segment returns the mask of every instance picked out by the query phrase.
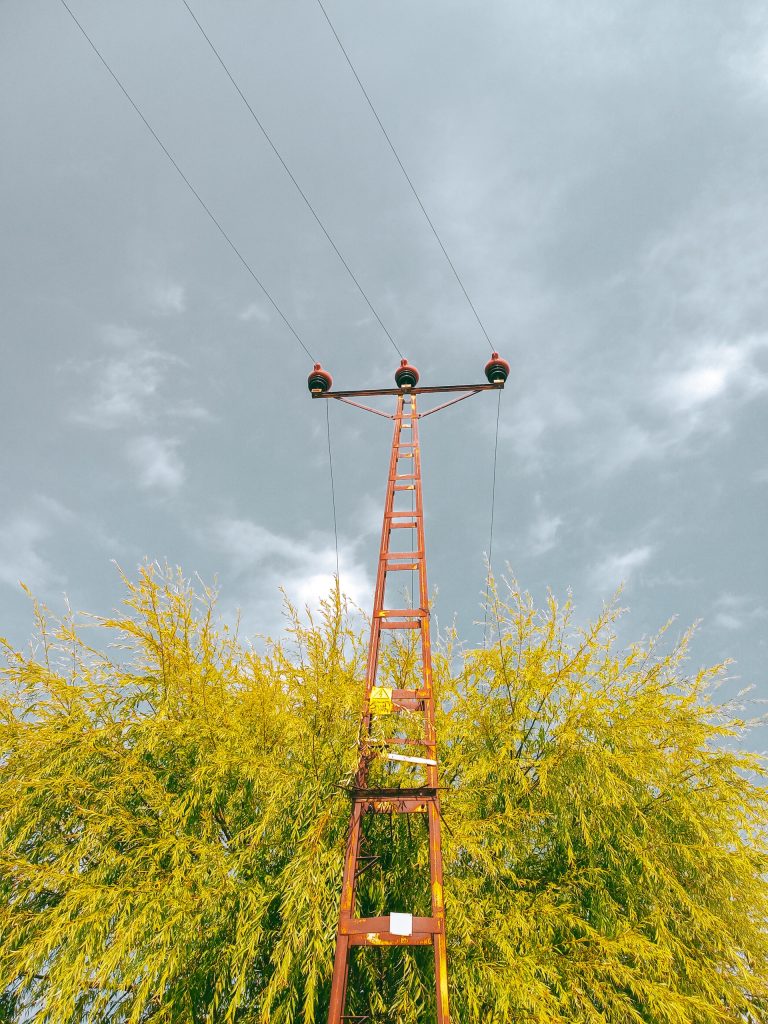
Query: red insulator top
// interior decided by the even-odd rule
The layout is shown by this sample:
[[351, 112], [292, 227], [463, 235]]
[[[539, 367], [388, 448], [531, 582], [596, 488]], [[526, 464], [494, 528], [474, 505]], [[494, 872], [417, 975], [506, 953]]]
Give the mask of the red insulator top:
[[408, 363], [407, 359], [403, 358], [398, 368], [395, 373], [395, 380], [398, 387], [415, 387], [419, 379], [419, 373], [417, 369]]
[[485, 374], [490, 383], [504, 383], [508, 378], [510, 371], [510, 364], [504, 359], [499, 356], [498, 352], [493, 351], [490, 361], [485, 365]]
[[324, 392], [329, 390], [333, 382], [331, 375], [323, 369], [320, 363], [315, 363], [313, 369], [308, 378], [308, 387], [311, 392]]

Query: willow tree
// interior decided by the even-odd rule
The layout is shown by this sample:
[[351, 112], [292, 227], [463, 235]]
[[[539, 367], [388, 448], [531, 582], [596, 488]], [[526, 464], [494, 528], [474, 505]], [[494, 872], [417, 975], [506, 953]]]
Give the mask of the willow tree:
[[[0, 719], [0, 1010], [8, 1019], [58, 1022], [321, 1022], [326, 1013], [348, 807], [344, 786], [354, 768], [364, 646], [339, 601], [330, 598], [313, 621], [291, 611], [286, 637], [257, 651], [216, 620], [213, 593], [196, 593], [181, 575], [148, 567], [127, 588], [126, 610], [113, 618], [53, 621], [38, 607], [36, 641], [28, 654], [7, 647]], [[440, 690], [447, 906], [453, 1015], [457, 1022], [724, 1024], [768, 1020], [768, 910], [766, 801], [759, 760], [735, 745], [742, 725], [711, 697], [718, 668], [686, 675], [686, 637], [673, 645], [664, 634], [619, 652], [612, 630], [618, 612], [610, 607], [586, 631], [573, 625], [570, 602], [538, 610], [513, 586], [491, 603], [497, 634], [487, 648], [468, 651], [448, 642], [435, 667]], [[370, 950], [356, 962], [350, 994], [355, 1011], [402, 1024], [430, 1020], [428, 961], [421, 950]], [[409, 864], [425, 854], [418, 815], [399, 817], [393, 828], [409, 829], [360, 880], [360, 901], [369, 913], [418, 904]], [[385, 667], [401, 686], [413, 660], [406, 648], [393, 652]]]

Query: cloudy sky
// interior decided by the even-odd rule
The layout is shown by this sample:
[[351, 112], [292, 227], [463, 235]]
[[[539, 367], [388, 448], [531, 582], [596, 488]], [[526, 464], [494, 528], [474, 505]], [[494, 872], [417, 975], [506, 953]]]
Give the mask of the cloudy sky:
[[[501, 406], [494, 565], [507, 563], [537, 597], [571, 587], [584, 619], [624, 580], [628, 639], [653, 631], [672, 614], [682, 627], [701, 619], [692, 665], [732, 656], [737, 682], [767, 697], [768, 580], [765, 533], [768, 486], [768, 13], [763, 2], [708, 0], [487, 0], [482, 4], [441, 0], [326, 0], [327, 9], [495, 344], [513, 366]], [[2, 451], [0, 522], [0, 631], [21, 644], [32, 629], [20, 578], [49, 603], [106, 612], [121, 599], [113, 559], [130, 571], [144, 558], [167, 559], [220, 584], [224, 611], [240, 609], [249, 632], [280, 630], [280, 584], [300, 602], [327, 588], [335, 561], [323, 403], [309, 400], [305, 382], [311, 361], [198, 204], [58, 0], [2, 0], [0, 18]], [[479, 380], [489, 348], [315, 0], [189, 0], [193, 9], [398, 345], [420, 369], [425, 385]], [[160, 138], [311, 351], [344, 387], [389, 386], [398, 355], [281, 167], [181, 0], [67, 0]], [[430, 581], [437, 589], [437, 619], [475, 640], [488, 542], [496, 397], [486, 394], [425, 422], [422, 431]], [[370, 603], [389, 439], [388, 423], [334, 403], [331, 412], [342, 586], [366, 608]]]

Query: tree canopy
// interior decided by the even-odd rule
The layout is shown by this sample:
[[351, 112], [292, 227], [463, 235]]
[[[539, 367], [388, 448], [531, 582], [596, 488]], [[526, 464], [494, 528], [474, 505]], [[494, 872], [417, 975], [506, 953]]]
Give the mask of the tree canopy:
[[[5, 644], [6, 664], [0, 709], [0, 1012], [9, 1019], [71, 1024], [87, 1022], [305, 1022], [325, 1020], [349, 805], [344, 786], [354, 769], [366, 641], [336, 594], [312, 618], [289, 607], [286, 637], [256, 649], [217, 619], [214, 593], [174, 572], [147, 565], [127, 586], [126, 610], [111, 617], [54, 620], [37, 604], [36, 642], [27, 653]], [[673, 642], [668, 631], [620, 650], [613, 633], [619, 610], [611, 605], [587, 629], [576, 626], [571, 600], [539, 608], [513, 584], [490, 599], [494, 634], [487, 647], [470, 650], [448, 635], [436, 656], [452, 1017], [458, 1022], [568, 1024], [741, 1024], [768, 1020], [768, 847], [763, 764], [734, 742], [743, 727], [728, 706], [717, 706], [712, 686], [722, 667], [687, 672], [687, 635]], [[431, 958], [423, 950], [369, 949], [357, 956], [350, 992], [353, 1008], [377, 1021], [429, 1021]], [[392, 831], [386, 855], [362, 877], [360, 899], [370, 913], [415, 909], [422, 898], [410, 869], [426, 857], [418, 814], [375, 825]], [[390, 685], [406, 686], [414, 652], [399, 644], [384, 661]]]

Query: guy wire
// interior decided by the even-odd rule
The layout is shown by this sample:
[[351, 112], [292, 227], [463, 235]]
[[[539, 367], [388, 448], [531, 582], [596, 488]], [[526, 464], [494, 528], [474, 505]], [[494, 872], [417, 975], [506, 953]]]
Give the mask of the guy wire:
[[500, 414], [501, 390], [499, 390], [498, 395], [493, 464], [489, 545], [488, 554], [488, 570], [486, 584], [483, 646], [487, 647], [488, 605], [492, 575], [492, 561], [494, 528], [497, 461]]
[[329, 410], [330, 402], [326, 400], [325, 404], [326, 412], [327, 438], [331, 491], [336, 563], [336, 588], [338, 593], [340, 590], [339, 549], [338, 540], [337, 519], [333, 465]]

